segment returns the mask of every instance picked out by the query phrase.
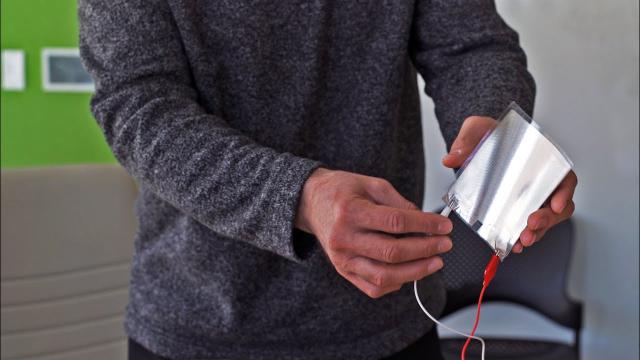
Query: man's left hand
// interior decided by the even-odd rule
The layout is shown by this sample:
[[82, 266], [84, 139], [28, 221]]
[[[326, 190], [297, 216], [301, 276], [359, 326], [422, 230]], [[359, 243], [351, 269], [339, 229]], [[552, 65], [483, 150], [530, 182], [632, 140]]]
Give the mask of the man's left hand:
[[[558, 186], [550, 197], [541, 208], [529, 216], [526, 227], [522, 232], [519, 240], [511, 250], [516, 253], [521, 253], [524, 247], [530, 246], [542, 238], [549, 228], [567, 219], [573, 214], [575, 207], [572, 199], [577, 183], [577, 176], [572, 170]], [[461, 166], [477, 145], [487, 133], [497, 126], [497, 121], [488, 117], [472, 116], [465, 119], [457, 137], [452, 145], [451, 150], [442, 160], [443, 165], [449, 168], [457, 168]]]

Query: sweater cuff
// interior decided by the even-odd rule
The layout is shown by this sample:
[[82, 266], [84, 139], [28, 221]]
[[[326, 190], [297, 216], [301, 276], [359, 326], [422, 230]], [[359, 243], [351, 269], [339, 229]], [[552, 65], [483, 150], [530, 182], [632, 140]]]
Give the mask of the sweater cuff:
[[286, 153], [280, 159], [274, 169], [278, 174], [279, 184], [271, 189], [269, 212], [266, 216], [267, 218], [263, 234], [264, 248], [295, 262], [302, 262], [308, 258], [311, 250], [315, 245], [314, 237], [295, 229], [295, 222], [299, 201], [306, 181], [314, 170], [323, 165], [321, 162], [299, 157]]

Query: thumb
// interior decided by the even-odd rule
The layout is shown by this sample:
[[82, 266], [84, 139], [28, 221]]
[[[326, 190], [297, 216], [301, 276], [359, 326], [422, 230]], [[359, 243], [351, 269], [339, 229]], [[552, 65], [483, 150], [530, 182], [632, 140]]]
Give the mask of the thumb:
[[460, 167], [473, 151], [475, 148], [490, 131], [497, 126], [497, 121], [488, 117], [473, 116], [466, 119], [463, 123], [458, 135], [454, 141], [449, 152], [442, 160], [443, 165], [449, 168], [456, 168]]
[[459, 135], [454, 142], [449, 152], [443, 157], [442, 161], [443, 165], [449, 168], [457, 168], [461, 167], [465, 160], [469, 157], [473, 150], [475, 146], [471, 144], [471, 142], [464, 138], [461, 138], [462, 130]]

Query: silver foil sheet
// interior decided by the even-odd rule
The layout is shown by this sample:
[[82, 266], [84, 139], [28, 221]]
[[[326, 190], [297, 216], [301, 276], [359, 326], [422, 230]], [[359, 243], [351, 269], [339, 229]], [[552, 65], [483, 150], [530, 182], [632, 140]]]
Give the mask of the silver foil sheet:
[[512, 103], [500, 118], [498, 126], [479, 143], [469, 158], [456, 174], [457, 178], [443, 198], [446, 206], [444, 213], [452, 210], [474, 230], [481, 238], [485, 240], [502, 260], [508, 255], [524, 229], [529, 215], [541, 207], [557, 186], [574, 165], [563, 151], [541, 131], [540, 127], [516, 104]]

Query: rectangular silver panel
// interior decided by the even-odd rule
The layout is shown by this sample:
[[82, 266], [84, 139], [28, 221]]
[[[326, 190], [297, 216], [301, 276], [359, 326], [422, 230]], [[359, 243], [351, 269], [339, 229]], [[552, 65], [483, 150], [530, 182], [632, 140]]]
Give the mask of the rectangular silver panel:
[[446, 205], [473, 228], [491, 247], [503, 259], [508, 255], [526, 226], [528, 216], [541, 206], [571, 169], [573, 165], [566, 155], [549, 139], [518, 105], [512, 103], [499, 120], [499, 125], [481, 141], [457, 174], [457, 178], [443, 198]]

